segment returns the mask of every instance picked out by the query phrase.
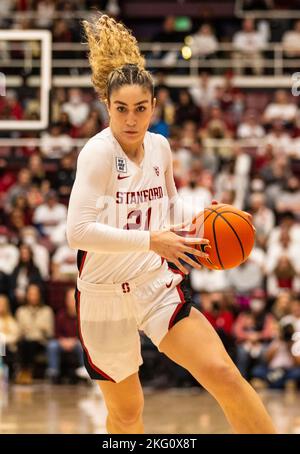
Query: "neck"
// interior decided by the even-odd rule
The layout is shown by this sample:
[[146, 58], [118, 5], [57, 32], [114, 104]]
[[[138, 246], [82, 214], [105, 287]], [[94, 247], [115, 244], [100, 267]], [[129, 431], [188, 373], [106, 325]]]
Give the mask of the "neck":
[[114, 136], [120, 145], [123, 150], [128, 156], [129, 158], [138, 159], [138, 157], [143, 155], [144, 151], [143, 145], [143, 141], [140, 140], [136, 142], [131, 144], [125, 143], [119, 138], [117, 134], [116, 135], [111, 127]]

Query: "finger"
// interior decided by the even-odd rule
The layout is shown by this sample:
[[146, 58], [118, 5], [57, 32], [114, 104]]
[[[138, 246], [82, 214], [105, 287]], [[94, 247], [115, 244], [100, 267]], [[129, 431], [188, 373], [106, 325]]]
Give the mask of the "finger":
[[187, 263], [191, 265], [193, 267], [199, 269], [203, 268], [202, 267], [200, 263], [195, 261], [189, 257], [185, 254], [180, 254], [179, 257]]
[[182, 251], [186, 254], [198, 255], [200, 257], [204, 257], [206, 252], [206, 254], [209, 254], [211, 247], [209, 244], [205, 247], [205, 251], [204, 252], [199, 249], [194, 248], [185, 246], [184, 251]]
[[169, 226], [169, 230], [174, 232], [175, 231], [183, 229], [192, 223], [189, 221], [185, 221], [185, 222]]
[[182, 239], [184, 244], [201, 244], [208, 245], [210, 243], [208, 239], [202, 238], [196, 238], [186, 237]]
[[186, 275], [189, 273], [188, 269], [183, 266], [180, 262], [180, 261], [176, 259], [175, 258], [172, 262], [177, 266], [180, 271]]
[[[201, 257], [208, 258], [209, 256], [209, 254], [200, 250], [195, 248], [185, 247], [183, 252], [185, 253], [189, 253], [189, 254]], [[210, 249], [211, 249], [211, 246], [207, 245], [205, 250]]]

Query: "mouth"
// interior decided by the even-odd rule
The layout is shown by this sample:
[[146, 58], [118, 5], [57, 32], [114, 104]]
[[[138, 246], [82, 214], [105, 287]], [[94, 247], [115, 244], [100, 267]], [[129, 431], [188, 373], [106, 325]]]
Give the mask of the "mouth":
[[134, 135], [138, 133], [137, 131], [125, 131], [125, 133], [130, 135]]

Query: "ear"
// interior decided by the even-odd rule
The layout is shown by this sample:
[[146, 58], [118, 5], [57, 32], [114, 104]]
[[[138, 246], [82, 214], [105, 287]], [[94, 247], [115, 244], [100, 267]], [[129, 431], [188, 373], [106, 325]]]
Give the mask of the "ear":
[[154, 98], [153, 97], [152, 108], [154, 112], [154, 110], [156, 106], [157, 100], [158, 99]]

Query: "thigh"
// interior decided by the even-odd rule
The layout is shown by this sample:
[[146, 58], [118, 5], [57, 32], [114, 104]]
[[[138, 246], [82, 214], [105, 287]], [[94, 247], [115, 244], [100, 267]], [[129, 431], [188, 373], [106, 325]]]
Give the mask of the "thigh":
[[197, 378], [201, 375], [203, 385], [209, 378], [215, 364], [219, 364], [232, 367], [234, 365], [231, 359], [227, 353], [219, 337], [204, 315], [194, 308], [192, 308], [189, 317], [183, 319], [176, 324], [166, 335], [159, 345], [159, 350], [165, 354], [171, 359], [186, 369]]
[[79, 337], [84, 351], [84, 363], [91, 378], [97, 380], [101, 381], [105, 378], [110, 381], [118, 383], [138, 371], [139, 367], [142, 363], [140, 340], [136, 319], [132, 310], [129, 298], [114, 297], [86, 291], [81, 292], [77, 292], [77, 310]]
[[131, 414], [134, 412], [141, 412], [144, 404], [143, 392], [138, 373], [134, 373], [119, 383], [114, 383], [107, 381], [97, 381], [102, 392], [106, 404], [109, 411], [121, 415]]

